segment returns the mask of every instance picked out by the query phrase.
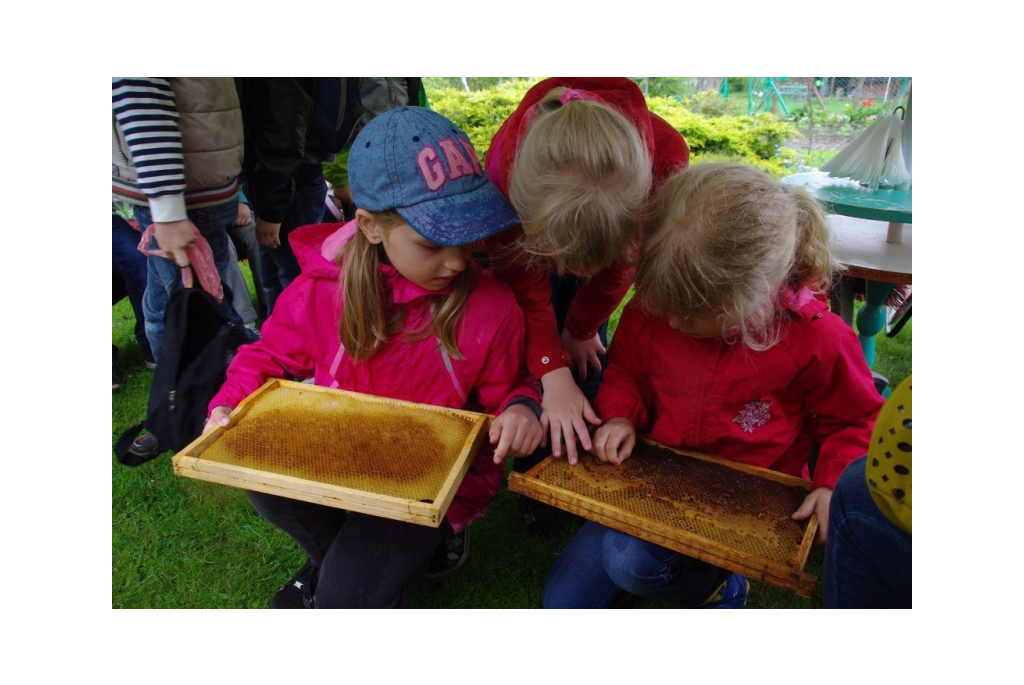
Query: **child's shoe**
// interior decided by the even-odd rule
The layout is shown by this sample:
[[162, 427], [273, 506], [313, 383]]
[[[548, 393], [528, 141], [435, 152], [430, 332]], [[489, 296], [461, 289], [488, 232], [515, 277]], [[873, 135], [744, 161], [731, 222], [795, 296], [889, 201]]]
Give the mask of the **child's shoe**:
[[151, 433], [146, 432], [135, 439], [130, 446], [128, 451], [133, 455], [141, 459], [152, 459], [165, 450], [159, 445], [157, 437]]
[[280, 587], [268, 605], [269, 609], [310, 609], [314, 608], [313, 598], [318, 578], [319, 567], [313, 565], [312, 561], [308, 559], [303, 567], [288, 581]]
[[696, 608], [709, 609], [740, 609], [744, 607], [750, 588], [749, 581], [743, 576], [737, 573], [730, 573], [706, 601], [701, 604]]
[[435, 580], [448, 575], [462, 567], [468, 559], [470, 535], [470, 529], [466, 528], [462, 533], [453, 533], [447, 537], [444, 542], [439, 548], [432, 559], [425, 575], [427, 579]]

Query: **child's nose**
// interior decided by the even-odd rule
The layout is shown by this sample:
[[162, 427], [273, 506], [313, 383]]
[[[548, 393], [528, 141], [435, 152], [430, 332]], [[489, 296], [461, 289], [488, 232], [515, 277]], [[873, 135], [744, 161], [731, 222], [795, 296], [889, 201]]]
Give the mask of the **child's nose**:
[[449, 248], [446, 258], [444, 263], [445, 267], [455, 272], [460, 272], [464, 270], [466, 266], [471, 253], [471, 246], [461, 246], [457, 247]]

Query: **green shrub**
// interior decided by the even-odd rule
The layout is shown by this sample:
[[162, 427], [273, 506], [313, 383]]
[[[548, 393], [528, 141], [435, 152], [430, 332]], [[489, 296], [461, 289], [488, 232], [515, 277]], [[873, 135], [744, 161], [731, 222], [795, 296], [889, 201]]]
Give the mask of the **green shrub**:
[[515, 109], [531, 86], [540, 79], [518, 79], [506, 81], [486, 89], [468, 92], [454, 88], [445, 87], [431, 90], [427, 93], [431, 109], [440, 113], [447, 117], [467, 134], [482, 160], [493, 136], [504, 121]]
[[[683, 135], [689, 144], [693, 161], [723, 160], [740, 161], [753, 164], [777, 176], [789, 174], [798, 161], [795, 151], [784, 147], [787, 140], [797, 133], [794, 127], [769, 113], [735, 116], [713, 114], [726, 111], [726, 101], [717, 92], [705, 91], [688, 98], [673, 96], [653, 96], [648, 98], [649, 107]], [[466, 92], [464, 88], [428, 86], [428, 98], [432, 109], [446, 116], [468, 134], [482, 160], [492, 138], [500, 126], [515, 109], [525, 94], [539, 79], [508, 79], [485, 89]]]
[[787, 140], [797, 133], [793, 126], [769, 113], [759, 113], [752, 116], [725, 116], [709, 117], [693, 112], [683, 103], [671, 98], [648, 98], [648, 105], [651, 111], [659, 115], [683, 135], [690, 147], [692, 161], [728, 160], [751, 163], [777, 176], [786, 175], [797, 160], [796, 152], [784, 147]]

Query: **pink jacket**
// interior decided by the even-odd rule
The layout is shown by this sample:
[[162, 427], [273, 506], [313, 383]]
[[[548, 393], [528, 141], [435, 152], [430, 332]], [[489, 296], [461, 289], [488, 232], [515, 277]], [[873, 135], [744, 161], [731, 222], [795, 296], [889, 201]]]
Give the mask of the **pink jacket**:
[[[540, 401], [539, 382], [526, 372], [523, 315], [510, 289], [498, 280], [478, 271], [459, 326], [458, 347], [466, 359], [450, 359], [453, 374], [449, 373], [434, 336], [411, 342], [401, 337], [388, 343], [370, 359], [359, 363], [341, 351], [337, 325], [344, 305], [339, 270], [334, 257], [357, 229], [354, 221], [344, 224], [318, 224], [297, 228], [289, 237], [303, 273], [281, 294], [261, 331], [264, 339], [241, 348], [228, 369], [226, 382], [209, 404], [209, 411], [222, 404], [233, 408], [270, 378], [314, 378], [315, 384], [353, 391], [426, 404], [498, 414], [514, 396]], [[492, 451], [485, 438], [485, 448], [481, 450], [447, 511], [446, 518], [457, 532], [484, 515], [488, 504], [498, 492], [505, 469], [492, 461]], [[390, 266], [382, 265], [381, 270], [394, 301], [408, 308], [406, 326], [414, 331], [431, 316], [428, 308], [430, 293], [407, 280]]]
[[721, 339], [697, 339], [671, 328], [665, 319], [645, 316], [635, 301], [625, 308], [609, 350], [609, 362], [595, 401], [595, 409], [604, 421], [614, 417], [629, 417], [640, 434], [667, 446], [705, 453], [806, 478], [808, 459], [817, 450], [813, 486], [833, 488], [845, 465], [866, 453], [875, 419], [882, 402], [854, 331], [806, 289], [783, 294], [784, 305], [791, 312], [778, 345], [758, 353], [740, 344], [728, 344]]

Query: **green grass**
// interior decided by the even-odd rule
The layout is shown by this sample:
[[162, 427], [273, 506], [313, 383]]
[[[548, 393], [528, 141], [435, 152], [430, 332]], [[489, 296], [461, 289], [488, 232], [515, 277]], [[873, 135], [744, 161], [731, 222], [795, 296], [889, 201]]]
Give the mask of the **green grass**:
[[[112, 453], [112, 608], [264, 608], [277, 587], [292, 575], [305, 561], [303, 553], [286, 535], [257, 515], [239, 489], [174, 476], [169, 453], [134, 469], [119, 464]], [[545, 576], [572, 533], [550, 540], [526, 532], [513, 494], [503, 489], [491, 506], [487, 516], [473, 526], [470, 557], [466, 566], [448, 579], [422, 584], [407, 603], [408, 608], [539, 608]], [[143, 418], [153, 371], [146, 370], [131, 331], [135, 321], [126, 300], [112, 311], [113, 342], [122, 350], [118, 366], [124, 388], [112, 395], [112, 446], [121, 432]], [[878, 335], [875, 369], [888, 377], [894, 386], [911, 372], [911, 321], [896, 339]], [[811, 601], [783, 590], [755, 583], [748, 608], [821, 608], [821, 580]], [[815, 549], [806, 570], [820, 579], [823, 553]], [[652, 609], [667, 605], [647, 601], [640, 606]]]

